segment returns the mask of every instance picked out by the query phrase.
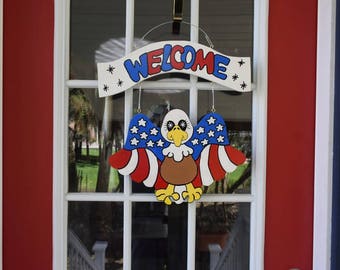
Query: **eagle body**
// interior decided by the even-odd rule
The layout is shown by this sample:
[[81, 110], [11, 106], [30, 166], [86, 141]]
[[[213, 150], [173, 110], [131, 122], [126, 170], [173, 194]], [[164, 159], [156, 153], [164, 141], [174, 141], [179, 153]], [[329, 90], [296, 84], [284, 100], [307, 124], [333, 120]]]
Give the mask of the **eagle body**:
[[174, 159], [166, 156], [160, 167], [160, 174], [163, 179], [168, 183], [175, 185], [183, 185], [189, 183], [193, 181], [197, 175], [198, 169], [196, 163], [193, 159], [191, 155], [185, 157], [179, 162], [175, 161]]
[[175, 108], [166, 114], [160, 127], [156, 127], [145, 114], [136, 114], [131, 120], [125, 144], [121, 150], [111, 156], [109, 161], [112, 167], [118, 169], [118, 172], [124, 175], [130, 175], [132, 180], [148, 187], [154, 187], [157, 199], [168, 205], [174, 202], [178, 204], [184, 201], [191, 202], [200, 198], [203, 192], [202, 186], [207, 186], [224, 178], [226, 174], [231, 172], [246, 161], [244, 154], [229, 144], [226, 123], [220, 114], [210, 113], [204, 116], [196, 126], [192, 126], [189, 118], [185, 112]]

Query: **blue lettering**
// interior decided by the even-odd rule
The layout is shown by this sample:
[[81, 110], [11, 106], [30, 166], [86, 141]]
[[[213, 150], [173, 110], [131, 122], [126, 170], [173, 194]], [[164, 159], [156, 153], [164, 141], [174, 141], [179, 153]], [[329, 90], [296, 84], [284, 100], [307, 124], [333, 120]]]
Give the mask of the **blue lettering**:
[[224, 80], [228, 77], [227, 76], [224, 72], [226, 71], [226, 66], [229, 64], [230, 60], [229, 58], [222, 55], [217, 54], [215, 55], [214, 64], [214, 70], [213, 74], [214, 76], [223, 80]]
[[[196, 56], [196, 52], [194, 48], [192, 46], [188, 45], [187, 45], [185, 46], [184, 47], [184, 51], [182, 55], [181, 56], [181, 60], [184, 64], [184, 69], [190, 69], [195, 61]], [[191, 54], [191, 58], [190, 62], [187, 62], [189, 53]]]
[[131, 59], [127, 59], [124, 63], [125, 68], [128, 73], [130, 77], [134, 82], [138, 82], [140, 79], [140, 75], [142, 75], [145, 79], [148, 75], [148, 67], [147, 54], [145, 53], [139, 57], [139, 62], [136, 60], [134, 64], [132, 63]]
[[172, 48], [172, 46], [168, 44], [166, 44], [163, 49], [163, 57], [162, 64], [161, 68], [164, 72], [172, 70], [173, 68], [171, 64], [170, 62], [169, 64], [169, 59]]

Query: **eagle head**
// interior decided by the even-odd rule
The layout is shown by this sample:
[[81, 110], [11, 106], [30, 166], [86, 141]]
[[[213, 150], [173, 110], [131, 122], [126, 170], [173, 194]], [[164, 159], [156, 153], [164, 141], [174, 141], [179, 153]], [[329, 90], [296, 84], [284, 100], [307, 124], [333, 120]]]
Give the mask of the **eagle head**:
[[193, 133], [193, 128], [188, 116], [185, 112], [179, 109], [173, 109], [165, 115], [161, 129], [161, 134], [168, 142], [172, 143], [177, 147], [179, 147], [190, 139]]

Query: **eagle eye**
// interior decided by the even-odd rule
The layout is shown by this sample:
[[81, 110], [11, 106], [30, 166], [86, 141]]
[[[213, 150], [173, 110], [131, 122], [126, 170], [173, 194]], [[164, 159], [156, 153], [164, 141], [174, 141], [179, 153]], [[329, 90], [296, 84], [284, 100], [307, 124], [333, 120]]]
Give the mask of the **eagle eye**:
[[184, 120], [180, 120], [178, 124], [178, 125], [182, 131], [185, 131], [187, 127], [187, 122]]
[[173, 121], [168, 121], [166, 125], [168, 131], [171, 131], [174, 127], [175, 125]]

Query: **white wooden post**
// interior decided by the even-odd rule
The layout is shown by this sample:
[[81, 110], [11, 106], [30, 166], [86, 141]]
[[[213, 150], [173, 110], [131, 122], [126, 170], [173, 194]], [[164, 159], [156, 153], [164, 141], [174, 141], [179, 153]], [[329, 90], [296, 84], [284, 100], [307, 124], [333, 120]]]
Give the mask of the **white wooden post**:
[[93, 251], [95, 255], [94, 262], [98, 270], [105, 270], [105, 253], [108, 243], [105, 241], [96, 241], [93, 247], [92, 246], [92, 251]]
[[219, 260], [222, 249], [220, 245], [218, 244], [209, 244], [208, 246], [210, 257], [210, 270], [216, 269], [215, 268]]

